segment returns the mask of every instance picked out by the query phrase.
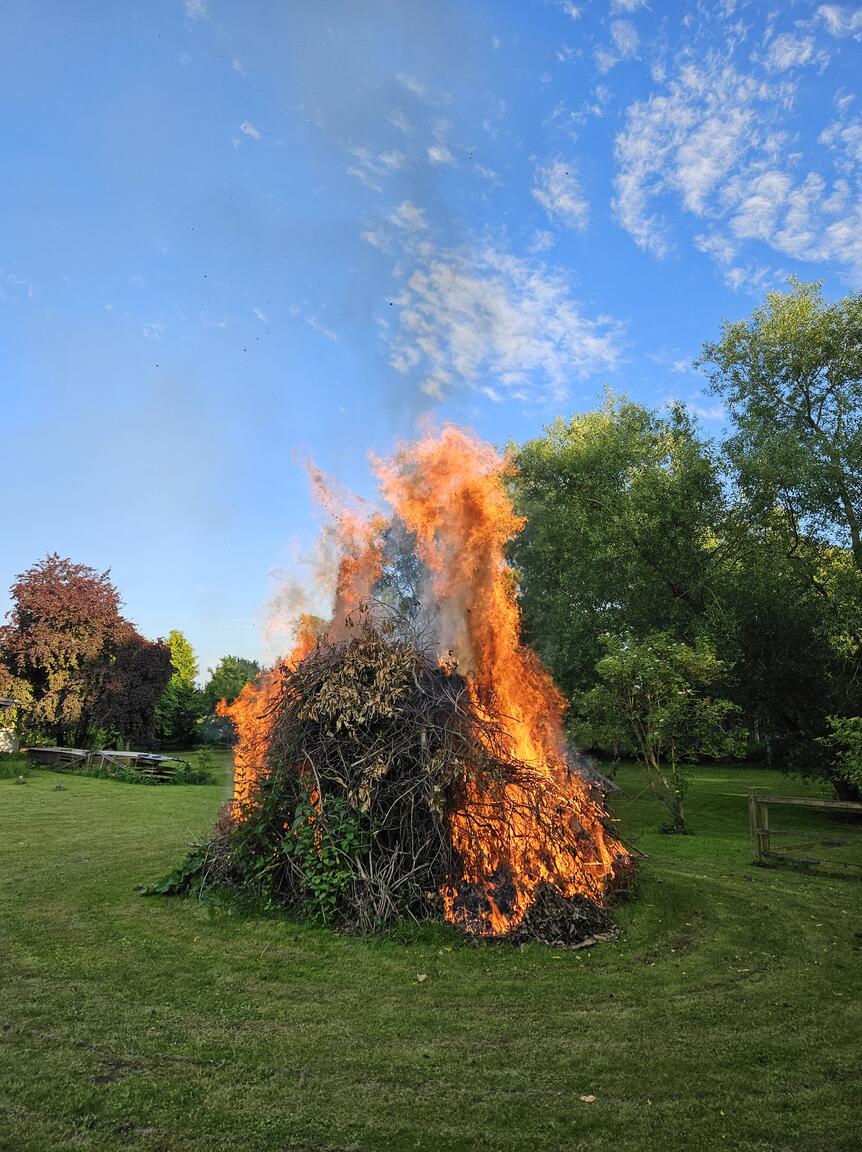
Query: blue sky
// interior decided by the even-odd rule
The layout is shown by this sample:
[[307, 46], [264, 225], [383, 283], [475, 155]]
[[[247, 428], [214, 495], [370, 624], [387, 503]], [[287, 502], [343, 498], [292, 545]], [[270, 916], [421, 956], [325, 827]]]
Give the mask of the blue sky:
[[308, 456], [359, 493], [370, 493], [366, 453], [384, 453], [425, 414], [466, 423], [496, 443], [537, 434], [554, 416], [593, 407], [605, 384], [652, 405], [687, 400], [711, 434], [721, 429], [721, 412], [690, 365], [701, 344], [791, 274], [824, 281], [830, 296], [862, 287], [862, 8], [854, 4], [517, 0], [506, 2], [149, 0], [139, 4], [6, 0], [0, 44], [0, 368], [5, 494], [0, 550], [0, 587], [49, 550], [112, 572], [131, 618], [150, 637], [184, 629], [205, 668], [225, 653], [268, 657], [259, 629], [274, 570], [290, 567], [317, 531], [302, 464]]

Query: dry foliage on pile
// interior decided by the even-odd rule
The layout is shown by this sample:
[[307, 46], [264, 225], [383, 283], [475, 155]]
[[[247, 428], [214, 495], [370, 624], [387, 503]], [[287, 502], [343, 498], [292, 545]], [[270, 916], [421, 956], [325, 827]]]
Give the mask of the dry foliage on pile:
[[[463, 792], [466, 781], [479, 776], [485, 785], [486, 804], [472, 815], [476, 840], [480, 839], [487, 821], [507, 819], [505, 783], [532, 784], [530, 767], [511, 757], [507, 732], [487, 707], [478, 710], [464, 677], [453, 667], [441, 667], [420, 636], [401, 618], [376, 619], [364, 612], [340, 642], [321, 638], [313, 651], [294, 668], [282, 667], [280, 686], [267, 718], [269, 735], [263, 770], [249, 807], [240, 814], [226, 813], [210, 843], [202, 848], [196, 865], [198, 886], [227, 884], [269, 902], [311, 912], [352, 931], [370, 932], [400, 917], [442, 916], [441, 888], [460, 877], [460, 864], [453, 849], [450, 819], [454, 811], [464, 816]], [[582, 910], [576, 925], [561, 899], [546, 898], [518, 937], [564, 942], [567, 935], [583, 939], [587, 923]], [[593, 935], [603, 913], [596, 911], [588, 926]]]

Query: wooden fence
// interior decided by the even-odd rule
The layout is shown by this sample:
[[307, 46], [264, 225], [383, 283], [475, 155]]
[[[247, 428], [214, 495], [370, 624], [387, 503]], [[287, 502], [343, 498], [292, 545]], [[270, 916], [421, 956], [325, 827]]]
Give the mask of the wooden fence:
[[[818, 858], [809, 856], [797, 856], [790, 853], [821, 845], [832, 848], [847, 845], [850, 841], [833, 837], [812, 837], [806, 830], [770, 828], [769, 815], [769, 806], [797, 807], [816, 810], [862, 814], [862, 803], [816, 798], [760, 795], [753, 788], [749, 794], [749, 818], [754, 856], [757, 863], [772, 861], [784, 861], [796, 864], [813, 865], [823, 862]], [[783, 850], [776, 850], [771, 843], [773, 837], [792, 837], [801, 842], [786, 845]], [[862, 868], [862, 863], [829, 859], [826, 863], [850, 867]]]

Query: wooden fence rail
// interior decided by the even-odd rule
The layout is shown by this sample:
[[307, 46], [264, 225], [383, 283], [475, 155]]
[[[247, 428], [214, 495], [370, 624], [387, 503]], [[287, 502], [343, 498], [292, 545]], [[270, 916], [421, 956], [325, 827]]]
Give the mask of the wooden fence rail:
[[[862, 814], [862, 803], [814, 798], [762, 795], [751, 789], [749, 793], [749, 818], [755, 862], [762, 863], [770, 859], [805, 864], [820, 864], [820, 859], [790, 855], [787, 851], [777, 851], [771, 848], [771, 837], [779, 836], [805, 837], [804, 842], [786, 846], [793, 849], [808, 848], [819, 844], [832, 847], [844, 845], [848, 841], [836, 841], [834, 837], [815, 838], [800, 830], [788, 830], [770, 829], [769, 818], [769, 806], [801, 807], [811, 809]], [[830, 861], [848, 867], [862, 867], [857, 862], [843, 861]]]

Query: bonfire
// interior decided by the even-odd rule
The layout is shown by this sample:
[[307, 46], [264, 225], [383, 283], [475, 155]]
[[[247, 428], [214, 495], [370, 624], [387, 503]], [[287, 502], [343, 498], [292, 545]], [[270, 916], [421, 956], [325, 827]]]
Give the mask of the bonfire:
[[319, 578], [330, 578], [333, 609], [329, 623], [299, 614], [291, 652], [222, 711], [237, 728], [234, 793], [210, 841], [196, 851], [193, 868], [180, 872], [180, 886], [229, 886], [269, 903], [311, 913], [353, 931], [371, 932], [400, 917], [441, 917], [475, 935], [577, 945], [613, 931], [604, 909], [630, 867], [630, 856], [614, 831], [597, 778], [567, 746], [563, 725], [565, 701], [533, 651], [521, 642], [516, 578], [505, 562], [504, 546], [523, 525], [508, 495], [509, 461], [462, 430], [448, 427], [374, 464], [387, 514], [341, 503], [318, 472], [311, 477], [331, 520]]

